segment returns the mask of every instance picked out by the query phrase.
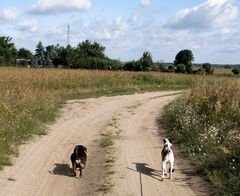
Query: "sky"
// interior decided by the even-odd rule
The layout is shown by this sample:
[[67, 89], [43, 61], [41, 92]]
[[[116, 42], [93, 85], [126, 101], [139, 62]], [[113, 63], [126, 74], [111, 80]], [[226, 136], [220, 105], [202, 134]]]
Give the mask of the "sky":
[[26, 0], [22, 1], [16, 0], [0, 0], [0, 36], [9, 36], [15, 44], [16, 48], [26, 48], [34, 52], [38, 42], [42, 40], [43, 46], [60, 44], [62, 46], [66, 46], [67, 42], [67, 26], [70, 25], [70, 44], [74, 46], [87, 39], [93, 42], [95, 41], [106, 47], [105, 54], [111, 58], [123, 61], [134, 60], [140, 59], [144, 51], [150, 51], [154, 61], [173, 62], [177, 53], [181, 50], [188, 49], [192, 51], [195, 59], [194, 63], [203, 63], [208, 62], [216, 64], [240, 64], [240, 0], [128, 0]]

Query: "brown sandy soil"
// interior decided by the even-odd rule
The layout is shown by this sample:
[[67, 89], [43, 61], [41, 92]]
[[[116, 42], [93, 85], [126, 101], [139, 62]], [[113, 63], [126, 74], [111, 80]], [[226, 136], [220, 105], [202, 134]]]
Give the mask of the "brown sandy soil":
[[[115, 126], [111, 129], [114, 136], [113, 156], [116, 158], [112, 169], [115, 173], [109, 177], [114, 185], [107, 195], [141, 195], [139, 196], [172, 195], [182, 196], [191, 195], [208, 195], [209, 193], [206, 185], [194, 172], [186, 161], [178, 155], [177, 149], [173, 147], [176, 156], [175, 169], [172, 180], [166, 179], [161, 182], [161, 160], [160, 153], [165, 132], [161, 127], [158, 120], [164, 106], [176, 97], [175, 92], [171, 91], [164, 92], [155, 92], [139, 94], [110, 97], [93, 98], [81, 100], [72, 100], [67, 102], [65, 106], [60, 112], [61, 114], [58, 120], [53, 125], [49, 126], [48, 134], [44, 136], [35, 138], [30, 142], [20, 147], [19, 157], [14, 158], [12, 167], [5, 167], [3, 171], [0, 171], [0, 196], [31, 196], [35, 195], [44, 196], [54, 196], [103, 195], [104, 193], [98, 189], [103, 183], [106, 174], [104, 164], [105, 149], [99, 147], [99, 141], [103, 132], [109, 128], [113, 119], [115, 120]], [[71, 166], [69, 157], [73, 149], [76, 144], [82, 144], [88, 147], [88, 162], [81, 179], [72, 176]]]

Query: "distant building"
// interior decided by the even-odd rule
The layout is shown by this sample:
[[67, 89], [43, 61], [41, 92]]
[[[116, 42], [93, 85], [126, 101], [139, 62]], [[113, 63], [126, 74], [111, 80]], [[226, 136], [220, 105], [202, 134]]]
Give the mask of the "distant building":
[[19, 67], [31, 67], [32, 63], [32, 60], [30, 59], [18, 58], [20, 59], [16, 59], [16, 66]]

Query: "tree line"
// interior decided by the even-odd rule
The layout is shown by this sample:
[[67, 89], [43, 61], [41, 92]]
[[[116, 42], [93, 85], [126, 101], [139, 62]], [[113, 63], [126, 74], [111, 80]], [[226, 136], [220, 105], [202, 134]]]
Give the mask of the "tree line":
[[[177, 53], [174, 61], [172, 64], [160, 62], [153, 62], [151, 52], [145, 51], [139, 59], [126, 62], [109, 58], [105, 53], [106, 48], [97, 42], [92, 42], [88, 40], [85, 40], [81, 42], [75, 47], [68, 45], [64, 47], [59, 45], [60, 44], [44, 46], [40, 40], [36, 47], [34, 55], [30, 50], [24, 48], [16, 49], [11, 37], [0, 36], [0, 65], [5, 66], [11, 66], [15, 65], [20, 66], [43, 67], [53, 67], [72, 68], [76, 69], [80, 68], [85, 69], [116, 70], [137, 71], [154, 71], [171, 72], [182, 73], [205, 74], [213, 74], [213, 66], [209, 63], [204, 63], [200, 69], [193, 69], [193, 65], [194, 57], [192, 51], [187, 49], [182, 50]], [[233, 72], [237, 72], [238, 70], [234, 69]]]

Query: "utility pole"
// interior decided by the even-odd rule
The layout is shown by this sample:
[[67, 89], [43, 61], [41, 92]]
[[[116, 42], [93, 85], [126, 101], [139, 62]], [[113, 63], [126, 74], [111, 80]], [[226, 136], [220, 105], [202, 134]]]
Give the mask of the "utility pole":
[[67, 28], [67, 46], [70, 45], [70, 25], [68, 25]]

